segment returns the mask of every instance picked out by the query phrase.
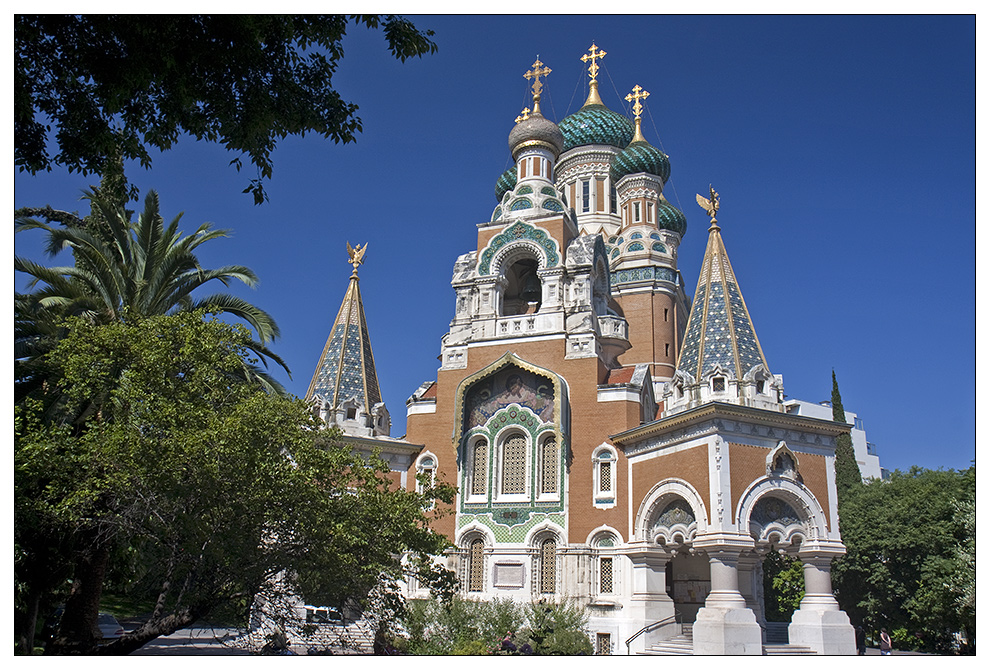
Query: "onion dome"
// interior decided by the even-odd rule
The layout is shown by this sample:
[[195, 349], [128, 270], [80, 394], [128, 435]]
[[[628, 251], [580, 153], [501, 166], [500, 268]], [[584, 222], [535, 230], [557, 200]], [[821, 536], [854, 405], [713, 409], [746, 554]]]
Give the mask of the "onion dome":
[[663, 230], [667, 230], [678, 233], [682, 238], [686, 232], [687, 224], [685, 215], [677, 208], [665, 199], [660, 199], [657, 205], [657, 227]]
[[509, 134], [508, 143], [514, 159], [517, 155], [517, 152], [529, 146], [540, 146], [552, 151], [555, 159], [560, 155], [564, 146], [564, 136], [556, 124], [542, 116], [538, 110], [518, 122]]
[[629, 145], [634, 135], [633, 124], [625, 117], [609, 109], [602, 104], [590, 104], [586, 103], [581, 109], [561, 120], [559, 127], [564, 139], [563, 150], [567, 151], [578, 146], [595, 144], [616, 146], [621, 149]]
[[624, 176], [637, 173], [646, 173], [658, 176], [664, 184], [670, 176], [670, 165], [668, 157], [660, 150], [645, 141], [634, 141], [622, 152], [613, 159], [610, 171], [611, 180], [614, 185]]
[[496, 201], [501, 202], [506, 193], [514, 189], [517, 183], [518, 173], [517, 167], [513, 165], [504, 172], [497, 180], [495, 188]]

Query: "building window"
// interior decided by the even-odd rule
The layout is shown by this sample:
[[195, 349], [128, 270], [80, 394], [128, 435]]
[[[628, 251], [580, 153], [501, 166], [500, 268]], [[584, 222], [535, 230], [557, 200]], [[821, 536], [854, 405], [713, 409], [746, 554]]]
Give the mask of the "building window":
[[757, 380], [756, 385], [756, 390], [758, 394], [763, 394], [765, 389], [765, 381], [763, 380]]
[[611, 461], [601, 461], [599, 464], [599, 472], [600, 490], [603, 492], [612, 492], [612, 465]]
[[558, 491], [558, 464], [559, 460], [556, 437], [552, 436], [543, 441], [541, 451], [541, 459], [542, 461], [540, 494], [556, 494]]
[[596, 633], [596, 642], [595, 655], [611, 655], [611, 637], [610, 633]]
[[669, 343], [665, 343], [665, 356], [668, 357], [669, 357]]
[[586, 212], [590, 211], [590, 181], [584, 180], [582, 183], [582, 212]]
[[664, 308], [664, 321], [667, 322], [668, 320], [669, 312], [669, 308]]
[[488, 443], [485, 439], [480, 439], [475, 442], [473, 449], [473, 462], [471, 488], [471, 495], [484, 496], [487, 491], [488, 463]]
[[352, 407], [350, 407], [346, 409], [346, 419], [351, 420], [355, 419], [356, 417], [356, 408]]
[[540, 594], [552, 594], [556, 592], [556, 543], [554, 539], [546, 539], [541, 543], [540, 550]]
[[484, 588], [484, 542], [480, 539], [473, 539], [469, 545], [468, 566], [468, 592], [481, 592]]
[[637, 223], [641, 221], [641, 202], [633, 202], [633, 222]]
[[617, 210], [617, 194], [614, 185], [611, 184], [609, 198], [610, 196], [610, 214], [616, 214]]
[[599, 592], [602, 594], [613, 594], [613, 557], [599, 557]]
[[725, 392], [725, 378], [721, 377], [712, 377], [712, 391], [716, 393]]
[[603, 446], [595, 452], [593, 457], [594, 489], [594, 505], [599, 508], [614, 506], [616, 501], [615, 491], [616, 487], [615, 476], [616, 455], [610, 447]]
[[653, 220], [653, 202], [647, 202], [647, 222], [652, 224]]
[[527, 445], [525, 437], [519, 434], [514, 434], [507, 439], [503, 446], [501, 494], [525, 494], [526, 474], [526, 449]]

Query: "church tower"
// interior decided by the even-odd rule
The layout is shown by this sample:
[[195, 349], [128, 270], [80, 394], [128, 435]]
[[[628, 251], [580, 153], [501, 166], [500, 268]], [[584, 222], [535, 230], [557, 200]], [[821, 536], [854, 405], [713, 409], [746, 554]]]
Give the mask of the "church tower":
[[[782, 552], [804, 561], [807, 594], [789, 627], [790, 639], [821, 653], [852, 653], [851, 627], [830, 594], [829, 561], [845, 551], [838, 536], [834, 473], [834, 439], [846, 426], [784, 412], [781, 377], [771, 374], [716, 225], [717, 193], [703, 200], [711, 218], [708, 243], [693, 306], [678, 268], [678, 248], [687, 228], [686, 216], [663, 196], [672, 169], [667, 155], [645, 138], [641, 119], [649, 93], [636, 83], [625, 100], [632, 104], [632, 120], [606, 107], [599, 93], [597, 76], [606, 52], [593, 45], [580, 60], [587, 65], [589, 93], [583, 107], [556, 123], [545, 117], [540, 103], [549, 68], [537, 58], [523, 76], [532, 83], [532, 105], [522, 110], [507, 136], [513, 166], [496, 180], [497, 203], [488, 221], [477, 224], [477, 246], [457, 258], [453, 268], [454, 316], [440, 343], [440, 369], [407, 400], [407, 440], [424, 445], [408, 468], [407, 487], [423, 472], [458, 487], [453, 512], [433, 524], [455, 545], [445, 558], [466, 598], [509, 598], [522, 602], [566, 598], [585, 607], [598, 653], [648, 652], [653, 645], [683, 633], [682, 624], [694, 623], [695, 638], [684, 643], [697, 654], [763, 654], [762, 559], [769, 550]], [[410, 597], [426, 596], [410, 586]]]

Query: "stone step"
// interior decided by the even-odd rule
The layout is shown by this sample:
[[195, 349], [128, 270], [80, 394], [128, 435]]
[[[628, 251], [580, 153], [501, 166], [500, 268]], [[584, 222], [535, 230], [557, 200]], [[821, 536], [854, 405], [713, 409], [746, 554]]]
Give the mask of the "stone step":
[[764, 647], [764, 655], [771, 656], [808, 655], [817, 655], [816, 651], [809, 647], [800, 645], [782, 644], [766, 644]]

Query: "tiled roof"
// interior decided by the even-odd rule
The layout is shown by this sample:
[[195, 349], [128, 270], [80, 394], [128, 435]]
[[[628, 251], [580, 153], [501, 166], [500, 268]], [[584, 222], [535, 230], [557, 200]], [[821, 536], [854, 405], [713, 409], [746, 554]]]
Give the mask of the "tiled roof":
[[741, 379], [754, 366], [761, 363], [769, 369], [728, 257], [717, 224], [709, 228], [710, 234], [682, 348], [677, 363], [677, 369], [687, 373], [699, 381], [718, 365], [736, 379]]
[[369, 411], [382, 400], [356, 273], [351, 276], [349, 285], [307, 392], [307, 400], [318, 394], [328, 400], [333, 407], [356, 395], [359, 401]]
[[610, 370], [605, 383], [607, 385], [630, 383], [636, 368], [635, 366], [627, 366], [621, 368]]

